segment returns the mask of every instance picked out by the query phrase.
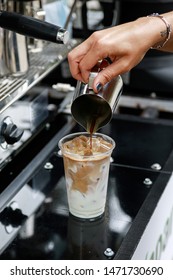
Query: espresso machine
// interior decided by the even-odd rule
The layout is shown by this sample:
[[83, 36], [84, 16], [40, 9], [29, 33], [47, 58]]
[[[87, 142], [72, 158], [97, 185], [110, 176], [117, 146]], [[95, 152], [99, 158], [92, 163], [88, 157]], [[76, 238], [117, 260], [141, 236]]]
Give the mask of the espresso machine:
[[2, 67], [1, 72], [2, 72], [1, 76], [4, 76], [6, 74], [12, 74], [18, 76], [25, 74], [29, 68], [29, 55], [28, 53], [30, 49], [34, 52], [42, 50], [43, 44], [42, 40], [46, 40], [60, 43], [64, 43], [64, 39], [67, 41], [68, 32], [61, 28], [58, 30], [56, 26], [54, 26], [49, 23], [45, 22], [45, 13], [42, 7], [42, 3], [39, 1], [6, 1], [2, 3], [1, 16], [1, 36], [2, 38], [1, 43], [2, 57], [1, 61]]
[[[68, 122], [68, 119], [58, 113], [58, 104], [64, 99], [64, 94], [57, 94], [55, 102], [51, 96], [53, 89], [49, 86], [44, 86], [40, 85], [41, 81], [60, 65], [67, 56], [68, 51], [72, 49], [77, 43], [77, 40], [69, 40], [68, 32], [63, 28], [44, 21], [44, 13], [41, 9], [40, 5], [38, 9], [33, 9], [33, 5], [28, 0], [28, 7], [25, 1], [11, 1], [1, 2], [0, 21], [1, 48], [0, 53], [0, 68], [1, 72], [0, 83], [0, 172], [1, 180], [0, 209], [1, 253], [7, 248], [17, 235], [23, 223], [28, 221], [29, 225], [29, 232], [24, 235], [30, 236], [32, 224], [32, 217], [42, 204], [46, 198], [46, 190], [50, 177], [51, 165], [47, 158], [52, 152], [56, 145], [59, 132]], [[34, 173], [40, 165], [44, 164], [44, 170], [46, 170], [45, 184], [41, 185], [36, 183], [30, 185]], [[29, 38], [43, 42], [38, 52], [38, 44], [31, 45]], [[12, 220], [7, 220], [11, 216]], [[16, 170], [12, 169], [16, 166]]]

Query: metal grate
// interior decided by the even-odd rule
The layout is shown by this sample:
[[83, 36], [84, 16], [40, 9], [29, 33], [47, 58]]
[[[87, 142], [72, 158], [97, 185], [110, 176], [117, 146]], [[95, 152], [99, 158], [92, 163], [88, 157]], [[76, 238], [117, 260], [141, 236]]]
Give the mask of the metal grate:
[[0, 114], [15, 101], [24, 95], [30, 88], [36, 84], [55, 68], [59, 64], [66, 58], [68, 52], [77, 44], [78, 40], [71, 40], [69, 44], [65, 46], [66, 45], [58, 45], [51, 43], [45, 42], [42, 51], [36, 53], [32, 48], [29, 52], [29, 57], [30, 65], [29, 69], [25, 75], [18, 77], [12, 75], [4, 77], [0, 79]]

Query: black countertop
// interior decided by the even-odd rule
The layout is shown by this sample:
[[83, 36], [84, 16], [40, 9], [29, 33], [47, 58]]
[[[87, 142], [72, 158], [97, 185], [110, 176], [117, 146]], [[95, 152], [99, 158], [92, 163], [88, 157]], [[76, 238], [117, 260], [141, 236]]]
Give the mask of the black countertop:
[[[34, 232], [32, 236], [23, 238], [20, 233], [5, 251], [1, 254], [0, 259], [110, 259], [105, 253], [107, 247], [111, 249], [113, 253], [111, 258], [120, 259], [130, 259], [144, 229], [171, 175], [172, 163], [173, 131], [171, 122], [166, 122], [155, 120], [148, 120], [137, 118], [127, 118], [120, 116], [115, 116], [111, 122], [99, 132], [109, 135], [115, 140], [116, 146], [112, 155], [113, 160], [111, 164], [108, 186], [108, 192], [107, 203], [105, 213], [100, 219], [91, 222], [78, 219], [69, 214], [68, 209], [62, 158], [58, 154], [57, 146], [47, 159], [47, 161], [52, 163], [54, 168], [48, 172], [42, 166], [28, 183], [32, 188], [38, 191], [43, 191], [47, 196], [44, 202], [34, 215]], [[76, 125], [71, 129], [71, 133], [82, 129]], [[158, 170], [152, 167], [156, 162], [160, 167]], [[46, 187], [42, 188], [40, 182], [44, 181]], [[151, 184], [146, 184], [146, 179], [150, 179]], [[23, 226], [27, 229], [27, 223]]]

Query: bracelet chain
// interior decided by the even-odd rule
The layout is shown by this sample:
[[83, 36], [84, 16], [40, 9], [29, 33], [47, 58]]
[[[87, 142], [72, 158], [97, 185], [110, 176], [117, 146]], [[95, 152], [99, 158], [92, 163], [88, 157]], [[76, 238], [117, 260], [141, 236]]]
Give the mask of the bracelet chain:
[[151, 47], [151, 49], [159, 49], [161, 48], [167, 43], [171, 36], [171, 32], [172, 30], [171, 26], [165, 18], [157, 13], [153, 13], [153, 14], [147, 16], [150, 17], [157, 17], [161, 19], [165, 24], [166, 25], [166, 29], [167, 30], [163, 31], [160, 32], [161, 36], [161, 37], [165, 37], [166, 35], [166, 38], [163, 43], [161, 43], [158, 45]]

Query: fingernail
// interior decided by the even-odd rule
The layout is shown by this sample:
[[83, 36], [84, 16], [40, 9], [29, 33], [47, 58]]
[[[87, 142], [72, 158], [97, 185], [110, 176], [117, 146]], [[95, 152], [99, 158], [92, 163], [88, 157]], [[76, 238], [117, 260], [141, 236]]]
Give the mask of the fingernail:
[[99, 92], [102, 88], [102, 84], [100, 83], [99, 82], [96, 86], [97, 91]]

